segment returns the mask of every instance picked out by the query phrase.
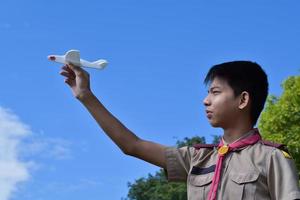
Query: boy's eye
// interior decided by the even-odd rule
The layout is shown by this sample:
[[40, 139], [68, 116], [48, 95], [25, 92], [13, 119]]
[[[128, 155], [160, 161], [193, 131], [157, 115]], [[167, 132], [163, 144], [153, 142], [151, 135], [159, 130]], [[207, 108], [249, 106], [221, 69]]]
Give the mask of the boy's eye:
[[212, 91], [213, 94], [219, 94], [221, 92], [219, 91]]

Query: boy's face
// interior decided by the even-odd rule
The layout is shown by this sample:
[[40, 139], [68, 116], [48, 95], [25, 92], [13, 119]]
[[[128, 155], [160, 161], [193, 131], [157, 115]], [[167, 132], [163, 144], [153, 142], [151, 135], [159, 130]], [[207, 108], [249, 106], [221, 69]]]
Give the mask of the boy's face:
[[239, 98], [234, 96], [234, 92], [232, 88], [228, 85], [227, 81], [224, 80], [217, 77], [211, 82], [211, 83], [209, 87], [208, 94], [204, 100], [203, 101], [204, 104], [206, 108], [206, 114], [209, 121], [212, 126], [215, 127], [227, 128], [232, 126], [232, 123], [235, 123], [235, 120], [239, 113], [239, 104], [240, 100]]

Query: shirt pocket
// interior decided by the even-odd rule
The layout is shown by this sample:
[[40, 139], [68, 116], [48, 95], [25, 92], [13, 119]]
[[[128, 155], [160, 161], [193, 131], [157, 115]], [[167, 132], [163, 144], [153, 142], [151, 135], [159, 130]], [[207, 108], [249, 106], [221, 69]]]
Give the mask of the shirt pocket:
[[229, 174], [229, 178], [230, 180], [228, 184], [228, 193], [226, 196], [228, 195], [228, 199], [233, 199], [242, 200], [240, 199], [246, 200], [251, 199], [255, 199], [255, 193], [257, 182], [259, 177], [259, 173], [255, 171], [251, 171], [247, 172], [243, 172], [237, 173], [238, 172], [231, 173]]
[[191, 200], [206, 200], [206, 198], [208, 194], [213, 177], [213, 173], [208, 173], [210, 174], [197, 175], [189, 174], [188, 181], [188, 199]]

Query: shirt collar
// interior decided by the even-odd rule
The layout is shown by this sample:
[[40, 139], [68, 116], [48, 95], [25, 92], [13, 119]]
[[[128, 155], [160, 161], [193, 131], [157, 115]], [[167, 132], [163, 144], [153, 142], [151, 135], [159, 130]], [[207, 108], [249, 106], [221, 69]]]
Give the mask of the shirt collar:
[[224, 139], [224, 135], [222, 138], [222, 140], [224, 145], [228, 145], [239, 141], [248, 137], [254, 134], [258, 129], [254, 128], [256, 129], [252, 129], [244, 134], [239, 138], [231, 143], [227, 143]]

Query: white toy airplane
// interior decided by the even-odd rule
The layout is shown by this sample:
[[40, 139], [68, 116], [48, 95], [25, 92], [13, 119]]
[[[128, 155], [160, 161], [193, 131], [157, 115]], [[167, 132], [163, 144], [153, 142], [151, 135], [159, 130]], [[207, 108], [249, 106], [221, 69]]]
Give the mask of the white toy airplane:
[[65, 55], [49, 55], [48, 58], [51, 61], [53, 61], [64, 64], [72, 64], [76, 66], [83, 67], [94, 68], [99, 69], [103, 69], [109, 63], [105, 60], [103, 60], [103, 59], [92, 62], [87, 61], [82, 59], [80, 59], [80, 52], [77, 50], [68, 50]]

